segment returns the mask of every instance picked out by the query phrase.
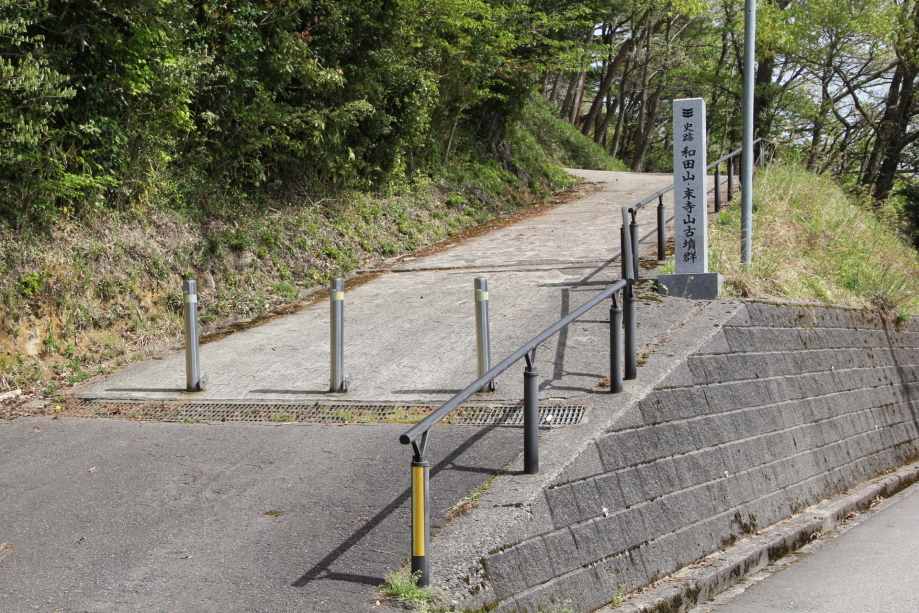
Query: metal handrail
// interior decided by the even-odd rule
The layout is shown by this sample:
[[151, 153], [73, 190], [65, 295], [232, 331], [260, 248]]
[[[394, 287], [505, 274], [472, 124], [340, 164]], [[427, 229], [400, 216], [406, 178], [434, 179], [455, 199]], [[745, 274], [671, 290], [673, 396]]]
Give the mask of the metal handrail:
[[[623, 225], [621, 235], [622, 278], [525, 343], [501, 362], [484, 373], [445, 403], [399, 437], [400, 444], [412, 445], [414, 452], [411, 465], [411, 510], [412, 542], [411, 571], [419, 586], [427, 586], [430, 582], [430, 565], [427, 549], [430, 538], [429, 520], [429, 475], [430, 465], [424, 457], [431, 428], [475, 394], [481, 391], [519, 360], [525, 359], [523, 411], [524, 433], [524, 474], [538, 474], [538, 431], [539, 377], [535, 367], [536, 349], [549, 338], [609, 297], [613, 300], [610, 310], [610, 393], [623, 391], [623, 379], [637, 379], [636, 299], [633, 286], [638, 278], [638, 247], [636, 211], [649, 202], [658, 199], [659, 252], [662, 252], [663, 234], [660, 230], [664, 194], [674, 189], [672, 184], [631, 207], [622, 206]], [[715, 167], [717, 176], [719, 164], [739, 154], [743, 150], [739, 149], [708, 165], [707, 170]], [[616, 297], [622, 291], [622, 306]]]
[[[628, 212], [633, 215], [641, 208], [647, 204], [674, 189], [674, 185], [672, 184], [628, 208]], [[742, 147], [741, 147], [711, 163], [706, 168], [707, 171], [719, 165], [723, 162], [736, 156], [742, 152]], [[758, 143], [765, 140], [762, 138], [758, 138], [753, 143], [754, 147]]]
[[[623, 224], [621, 228], [621, 236], [623, 241], [628, 237], [631, 243], [637, 247], [640, 242], [638, 234], [637, 211], [656, 198], [658, 202], [657, 213], [657, 225], [658, 261], [666, 261], [666, 229], [665, 208], [663, 202], [663, 195], [674, 189], [674, 183], [666, 187], [630, 207], [623, 206]], [[707, 165], [706, 170], [715, 169], [715, 185], [713, 189], [715, 200], [714, 210], [717, 214], [721, 209], [721, 183], [720, 164], [728, 160], [727, 195], [728, 202], [732, 200], [733, 184], [733, 173], [731, 160], [742, 153], [744, 149], [740, 148]], [[639, 279], [638, 257], [631, 259], [632, 267], [629, 271], [624, 258], [622, 262], [622, 273], [624, 277], [629, 275], [634, 279]], [[760, 144], [760, 152], [758, 158], [755, 154], [757, 143], [764, 143], [769, 142], [762, 138], [754, 140], [754, 162], [762, 163], [764, 156], [764, 145]]]
[[629, 282], [623, 279], [615, 283], [552, 325], [523, 345], [513, 353], [473, 382], [440, 407], [400, 436], [399, 441], [403, 444], [409, 444], [415, 441], [424, 433], [454, 410], [463, 402], [467, 400], [510, 367], [531, 352], [547, 339], [607, 298], [626, 287]]
[[[628, 274], [522, 345], [509, 356], [483, 374], [444, 404], [400, 436], [400, 443], [412, 445], [414, 452], [411, 464], [411, 509], [412, 542], [411, 571], [419, 586], [427, 586], [430, 582], [430, 564], [427, 549], [430, 538], [428, 493], [430, 464], [424, 457], [431, 428], [473, 395], [481, 390], [519, 360], [525, 359], [523, 404], [524, 454], [524, 474], [538, 474], [539, 379], [536, 363], [536, 350], [539, 345], [607, 298], [612, 297], [610, 313], [610, 393], [623, 392], [623, 379], [635, 379], [637, 375], [637, 301], [633, 289], [635, 277]], [[622, 245], [622, 260], [631, 262], [635, 259], [631, 241], [626, 237]], [[622, 304], [618, 299], [618, 292], [622, 292]], [[623, 209], [623, 221], [628, 217]]]

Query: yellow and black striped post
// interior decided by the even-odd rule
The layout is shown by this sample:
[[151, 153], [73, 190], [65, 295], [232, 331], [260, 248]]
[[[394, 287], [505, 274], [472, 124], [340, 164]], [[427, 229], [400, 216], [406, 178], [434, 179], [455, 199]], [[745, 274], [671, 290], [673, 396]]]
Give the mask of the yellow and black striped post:
[[411, 464], [412, 480], [411, 510], [412, 522], [412, 545], [411, 568], [412, 575], [417, 577], [417, 586], [430, 586], [430, 566], [427, 554], [430, 532], [429, 528], [428, 497], [428, 489], [430, 464], [419, 456], [415, 456]]

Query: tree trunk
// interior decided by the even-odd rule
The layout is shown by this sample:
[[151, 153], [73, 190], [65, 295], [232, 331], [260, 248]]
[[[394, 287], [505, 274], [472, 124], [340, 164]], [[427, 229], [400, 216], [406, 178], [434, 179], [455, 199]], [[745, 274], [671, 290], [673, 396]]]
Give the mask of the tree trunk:
[[559, 95], [559, 84], [561, 80], [563, 72], [559, 71], [556, 75], [552, 86], [552, 90], [548, 100], [557, 107]]
[[561, 108], [560, 117], [567, 120], [570, 116], [571, 111], [571, 107], [574, 103], [575, 91], [577, 86], [578, 72], [571, 72], [566, 91], [566, 95]]
[[628, 80], [628, 76], [630, 72], [630, 68], [627, 64], [624, 70], [623, 78], [620, 84], [620, 89], [618, 97], [618, 104], [617, 119], [613, 142], [610, 148], [610, 155], [614, 157], [618, 157], [618, 153], [622, 142], [622, 136], [625, 113], [626, 97], [625, 98], [626, 86]]
[[[581, 130], [584, 135], [588, 135], [596, 120], [602, 106], [603, 101], [607, 94], [617, 71], [631, 50], [635, 43], [634, 36], [623, 43], [614, 59], [609, 66], [588, 113]], [[650, 36], [653, 36], [664, 24], [666, 20], [659, 20], [652, 27], [650, 31]]]
[[651, 140], [653, 136], [654, 130], [657, 124], [655, 119], [657, 114], [661, 97], [665, 85], [662, 81], [657, 87], [649, 102], [643, 123], [643, 129], [637, 135], [632, 164], [632, 170], [636, 172], [641, 172], [644, 165], [644, 160], [650, 147]]
[[583, 100], [583, 96], [586, 76], [586, 65], [590, 59], [590, 47], [592, 44], [594, 36], [593, 27], [588, 34], [586, 45], [586, 49], [582, 65], [582, 69], [578, 74], [578, 78], [575, 93], [574, 102], [569, 119], [570, 124], [577, 126], [580, 116], [580, 111]]

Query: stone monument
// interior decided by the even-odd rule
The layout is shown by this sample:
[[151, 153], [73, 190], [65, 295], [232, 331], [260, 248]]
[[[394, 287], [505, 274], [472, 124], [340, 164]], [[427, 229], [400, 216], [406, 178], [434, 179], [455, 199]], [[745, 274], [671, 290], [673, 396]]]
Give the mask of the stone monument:
[[674, 158], [674, 200], [675, 274], [661, 274], [658, 279], [658, 290], [662, 293], [677, 297], [696, 299], [716, 299], [723, 284], [722, 275], [708, 272], [707, 209], [707, 146], [705, 101], [700, 98], [674, 100], [673, 124], [674, 128], [673, 148]]

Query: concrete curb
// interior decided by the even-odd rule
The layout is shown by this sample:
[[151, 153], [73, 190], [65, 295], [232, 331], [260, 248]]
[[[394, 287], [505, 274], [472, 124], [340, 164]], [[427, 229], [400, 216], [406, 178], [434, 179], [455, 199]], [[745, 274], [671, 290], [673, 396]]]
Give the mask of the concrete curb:
[[828, 532], [846, 521], [851, 513], [866, 510], [879, 498], [887, 498], [919, 481], [919, 461], [856, 486], [848, 492], [820, 503], [797, 515], [761, 531], [726, 550], [714, 553], [666, 578], [639, 591], [620, 604], [606, 607], [600, 610], [621, 613], [683, 613], [761, 570], [774, 561], [802, 547], [821, 534]]

